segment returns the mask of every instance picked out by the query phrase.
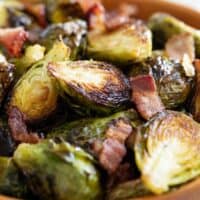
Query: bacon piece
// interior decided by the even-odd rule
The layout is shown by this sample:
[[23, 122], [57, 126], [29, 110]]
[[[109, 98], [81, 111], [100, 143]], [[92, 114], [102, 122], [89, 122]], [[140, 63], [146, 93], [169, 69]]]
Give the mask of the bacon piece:
[[180, 34], [172, 36], [167, 42], [165, 47], [167, 55], [172, 59], [177, 59], [181, 61], [183, 60], [185, 54], [187, 54], [192, 62], [195, 58], [195, 46], [193, 36], [189, 33], [182, 33]]
[[157, 89], [154, 78], [150, 75], [141, 75], [131, 78], [132, 94], [132, 99], [133, 103], [135, 103], [137, 109], [140, 114], [144, 119], [149, 120], [152, 116], [161, 111], [164, 110], [164, 107], [158, 95], [157, 90]]
[[105, 23], [105, 10], [104, 6], [100, 3], [95, 3], [88, 11], [86, 15], [88, 20], [89, 29], [91, 30], [95, 30], [96, 31], [101, 32], [105, 31], [106, 28]]
[[13, 139], [17, 142], [31, 143], [35, 143], [39, 142], [40, 139], [38, 135], [33, 133], [29, 133], [24, 119], [22, 114], [17, 107], [13, 107], [9, 109], [8, 116], [9, 114], [8, 122], [11, 132]]
[[12, 28], [0, 29], [0, 44], [1, 44], [6, 48], [8, 52], [11, 57], [16, 57], [20, 56], [21, 51], [23, 46], [25, 42], [28, 38], [28, 33], [21, 27], [17, 28]]
[[115, 173], [123, 159], [126, 154], [126, 150], [125, 143], [127, 138], [128, 138], [132, 131], [132, 126], [127, 122], [121, 119], [119, 119], [109, 126], [109, 127], [106, 132], [106, 138], [103, 142], [95, 141], [93, 145], [93, 150], [97, 156], [102, 167], [110, 174], [111, 174]]
[[40, 26], [42, 27], [46, 27], [47, 23], [46, 14], [46, 9], [45, 5], [41, 3], [36, 4], [26, 3], [28, 2], [24, 3], [25, 7], [25, 8], [27, 11], [29, 13], [34, 16], [37, 20]]

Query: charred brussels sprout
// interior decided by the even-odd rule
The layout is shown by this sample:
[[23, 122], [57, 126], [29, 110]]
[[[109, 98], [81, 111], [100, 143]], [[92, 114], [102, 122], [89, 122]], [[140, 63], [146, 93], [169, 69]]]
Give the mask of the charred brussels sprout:
[[49, 140], [35, 145], [21, 144], [16, 151], [14, 156], [14, 160], [19, 168], [22, 170], [27, 179], [29, 185], [31, 189], [34, 194], [42, 199], [47, 200], [64, 200], [68, 199], [75, 200], [96, 200], [100, 198], [101, 194], [101, 189], [98, 171], [96, 169], [93, 164], [93, 160], [91, 156], [83, 151], [82, 149], [72, 146], [68, 143], [64, 142], [54, 142], [53, 140]]
[[105, 199], [110, 200], [127, 200], [135, 198], [147, 196], [151, 195], [151, 192], [147, 189], [146, 188], [140, 179], [136, 180], [134, 180], [123, 183], [122, 183], [118, 185], [112, 189], [108, 191], [107, 198]]
[[23, 56], [19, 58], [14, 59], [13, 58], [12, 63], [14, 63], [16, 67], [16, 75], [17, 77], [22, 75], [24, 73], [34, 64], [38, 61], [44, 58], [45, 49], [44, 47], [37, 44], [34, 45], [30, 46], [28, 46], [25, 50], [25, 52]]
[[51, 79], [47, 73], [47, 66], [49, 62], [54, 61], [60, 61], [65, 60], [69, 58], [69, 49], [64, 45], [62, 41], [55, 43], [51, 50], [45, 55], [44, 59], [38, 62], [32, 66], [30, 70], [21, 77], [15, 86], [12, 94], [10, 103], [10, 107], [17, 107], [24, 116], [25, 120], [30, 122], [39, 121], [46, 117], [50, 114], [56, 109], [58, 93]]
[[152, 42], [151, 33], [149, 29], [145, 25], [140, 22], [136, 22], [134, 23], [125, 25], [111, 32], [105, 32], [100, 34], [92, 33], [94, 32], [89, 33], [88, 40], [88, 44], [87, 53], [89, 57], [99, 60], [103, 60], [112, 62], [118, 64], [124, 65], [140, 60], [142, 60], [150, 56], [152, 52]]
[[138, 128], [135, 146], [135, 153], [136, 163], [138, 167], [141, 172], [141, 177], [143, 182], [148, 189], [154, 193], [160, 194], [169, 190], [171, 186], [179, 185], [188, 181], [196, 177], [200, 174], [200, 158], [199, 154], [200, 136], [200, 125], [188, 116], [180, 112], [166, 111], [159, 114], [152, 119], [144, 125]]
[[41, 33], [40, 42], [43, 45], [48, 49], [51, 48], [52, 45], [55, 41], [61, 37], [66, 45], [70, 47], [72, 52], [71, 53], [71, 59], [76, 59], [78, 55], [84, 53], [85, 48], [86, 44], [86, 40], [87, 26], [86, 22], [82, 20], [74, 20], [64, 23], [60, 23], [51, 25], [48, 27]]
[[6, 95], [11, 84], [14, 79], [14, 66], [6, 61], [5, 57], [1, 54], [0, 55], [0, 106], [5, 96]]
[[143, 62], [134, 65], [132, 69], [131, 68], [130, 76], [134, 76], [146, 74], [153, 75], [154, 78], [156, 82], [158, 92], [161, 99], [166, 108], [176, 108], [182, 105], [186, 100], [191, 91], [193, 80], [193, 78], [187, 77], [184, 70], [183, 66], [180, 63], [173, 61], [168, 60], [167, 58], [158, 56], [159, 57], [150, 58]]
[[48, 133], [47, 137], [49, 138], [58, 137], [62, 137], [72, 143], [85, 149], [90, 152], [93, 151], [89, 148], [91, 148], [91, 144], [96, 140], [101, 140], [105, 139], [105, 131], [114, 120], [125, 119], [130, 120], [131, 124], [135, 128], [142, 123], [141, 122], [140, 118], [135, 110], [131, 109], [130, 110], [118, 112], [108, 117], [100, 118], [92, 118], [80, 120], [68, 123], [66, 123], [60, 126], [55, 128]]
[[200, 32], [197, 30], [187, 25], [183, 22], [168, 14], [162, 13], [155, 13], [149, 20], [148, 25], [151, 30], [152, 30], [153, 34], [154, 43], [156, 48], [163, 48], [167, 40], [171, 37], [178, 34], [183, 33], [190, 33], [193, 37], [195, 42], [196, 52], [196, 56], [199, 57], [200, 57]]
[[6, 195], [17, 197], [21, 198], [27, 196], [28, 190], [24, 179], [22, 174], [21, 174], [19, 170], [15, 165], [12, 159], [4, 157], [0, 157], [0, 172], [1, 170], [0, 177], [0, 193]]
[[113, 66], [103, 62], [91, 61], [69, 61], [65, 62], [60, 62], [49, 64], [48, 69], [50, 73], [56, 80], [60, 88], [61, 93], [65, 96], [67, 100], [72, 99], [69, 101], [71, 105], [73, 100], [77, 105], [81, 105], [79, 108], [80, 110], [82, 105], [85, 111], [86, 110], [96, 111], [98, 113], [110, 113], [111, 111], [120, 109], [129, 99], [129, 83], [127, 78], [117, 69]]

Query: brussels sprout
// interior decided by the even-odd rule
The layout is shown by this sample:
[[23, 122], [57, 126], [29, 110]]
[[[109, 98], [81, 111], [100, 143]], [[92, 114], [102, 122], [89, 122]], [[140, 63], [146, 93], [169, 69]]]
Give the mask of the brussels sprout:
[[14, 63], [16, 67], [16, 76], [18, 77], [22, 75], [25, 72], [34, 64], [38, 61], [44, 58], [45, 49], [44, 47], [37, 44], [34, 45], [30, 46], [28, 46], [25, 50], [25, 52], [23, 56], [19, 58], [14, 59], [13, 58], [12, 63]]
[[15, 86], [12, 94], [10, 103], [10, 107], [16, 107], [23, 113], [25, 120], [30, 122], [39, 121], [44, 118], [48, 116], [56, 109], [58, 93], [51, 79], [47, 74], [47, 66], [49, 62], [54, 61], [60, 61], [65, 60], [69, 58], [69, 49], [64, 45], [62, 41], [56, 42], [52, 48], [47, 54], [44, 59], [38, 62], [33, 66], [32, 66], [30, 70], [21, 77]]
[[83, 18], [84, 16], [83, 10], [82, 10], [81, 6], [78, 1], [70, 0], [61, 0], [57, 1], [51, 0], [45, 0], [47, 8], [48, 13], [48, 17], [51, 22], [56, 23], [62, 23], [67, 21], [73, 17], [78, 18]]
[[47, 49], [51, 48], [51, 47], [55, 40], [59, 39], [61, 37], [66, 45], [70, 47], [72, 51], [71, 54], [71, 59], [76, 59], [78, 55], [84, 53], [86, 44], [86, 40], [87, 26], [86, 22], [82, 20], [71, 20], [71, 21], [64, 23], [55, 24], [51, 25], [48, 27], [41, 33], [40, 42], [43, 46], [47, 47]]
[[84, 110], [90, 110], [95, 111], [98, 113], [110, 113], [111, 111], [120, 109], [129, 99], [129, 83], [127, 78], [118, 70], [113, 66], [103, 62], [91, 61], [68, 61], [66, 62], [61, 62], [53, 63], [49, 64], [48, 69], [50, 73], [56, 80], [60, 87], [60, 90], [67, 99], [71, 99], [79, 105], [82, 105]]
[[111, 32], [106, 32], [101, 34], [89, 33], [88, 40], [88, 44], [87, 53], [89, 57], [99, 60], [103, 60], [112, 62], [123, 65], [124, 63], [125, 65], [135, 61], [142, 60], [150, 56], [152, 52], [152, 42], [151, 33], [149, 29], [145, 25], [140, 22], [136, 22], [131, 24], [127, 24]]
[[179, 185], [188, 181], [196, 177], [200, 174], [200, 158], [199, 154], [200, 134], [200, 125], [188, 116], [180, 112], [170, 111], [166, 111], [157, 115], [144, 125], [138, 128], [137, 133], [135, 147], [134, 146], [136, 163], [138, 167], [141, 172], [141, 178], [145, 186], [151, 191], [156, 194], [160, 194], [169, 190], [171, 186]]
[[47, 136], [49, 138], [57, 137], [61, 137], [78, 146], [79, 146], [92, 153], [91, 144], [96, 140], [104, 140], [106, 136], [105, 137], [105, 132], [107, 128], [108, 128], [112, 121], [121, 119], [125, 119], [130, 120], [131, 124], [135, 128], [142, 123], [141, 122], [140, 118], [135, 110], [131, 109], [130, 110], [124, 111], [119, 112], [107, 117], [99, 118], [92, 118], [79, 120], [72, 122], [63, 124], [63, 125], [56, 127], [49, 132]]
[[47, 137], [51, 138], [54, 137], [54, 138], [59, 136], [72, 143], [83, 148], [88, 152], [95, 156], [98, 161], [98, 164], [103, 168], [110, 174], [113, 174], [118, 168], [122, 160], [126, 154], [125, 143], [135, 127], [142, 123], [137, 113], [133, 110], [126, 110], [128, 111], [123, 111], [112, 115], [108, 117], [100, 118], [93, 118], [80, 120], [69, 123], [66, 123], [50, 131]]
[[193, 37], [195, 42], [196, 52], [196, 56], [199, 57], [200, 57], [200, 32], [197, 30], [187, 25], [183, 22], [168, 14], [162, 13], [154, 13], [149, 20], [148, 25], [151, 30], [152, 30], [153, 34], [154, 44], [156, 48], [163, 48], [167, 40], [171, 37], [177, 34], [184, 33], [190, 33]]
[[1, 54], [0, 55], [0, 106], [2, 102], [7, 93], [10, 86], [14, 78], [14, 65], [11, 64], [7, 62], [5, 57]]
[[151, 195], [151, 192], [147, 189], [146, 188], [140, 179], [136, 179], [138, 180], [134, 180], [123, 183], [120, 184], [115, 187], [107, 192], [107, 200], [129, 200], [135, 198], [147, 196]]
[[167, 58], [158, 56], [158, 57], [149, 58], [145, 61], [134, 65], [131, 70], [130, 75], [134, 77], [138, 75], [148, 74], [153, 76], [156, 82], [158, 92], [161, 99], [166, 108], [176, 108], [184, 104], [191, 90], [193, 81], [193, 78], [187, 77], [184, 70], [183, 66], [180, 63], [173, 61], [168, 60]]
[[21, 174], [19, 170], [15, 165], [12, 159], [10, 158], [4, 157], [0, 157], [0, 172], [1, 170], [0, 177], [0, 193], [6, 195], [17, 197], [22, 198], [20, 197], [25, 197], [28, 193], [27, 184], [26, 186], [25, 181], [22, 174]]
[[19, 145], [14, 155], [14, 160], [19, 168], [22, 170], [33, 193], [41, 199], [56, 200], [64, 200], [68, 199], [73, 200], [95, 200], [100, 199], [101, 194], [101, 190], [99, 174], [97, 170], [94, 165], [93, 159], [90, 155], [86, 153], [81, 149], [77, 147], [72, 146], [68, 143], [62, 141], [57, 143], [51, 140], [34, 145], [26, 144]]

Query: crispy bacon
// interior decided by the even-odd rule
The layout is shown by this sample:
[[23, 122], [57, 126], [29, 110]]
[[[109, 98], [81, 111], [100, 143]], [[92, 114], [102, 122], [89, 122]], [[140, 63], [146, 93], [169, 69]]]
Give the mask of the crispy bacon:
[[165, 109], [158, 95], [157, 90], [157, 89], [154, 78], [150, 75], [139, 75], [139, 76], [131, 78], [132, 94], [132, 100], [141, 116], [145, 119], [148, 120], [154, 115], [158, 112], [159, 112]]
[[25, 10], [36, 18], [38, 22], [41, 27], [46, 27], [47, 23], [46, 13], [46, 9], [45, 5], [41, 3], [36, 4], [26, 3], [28, 2], [24, 3], [25, 9]]
[[181, 61], [183, 60], [185, 54], [187, 54], [192, 62], [195, 58], [195, 48], [193, 36], [189, 33], [182, 33], [180, 34], [172, 36], [167, 42], [165, 47], [167, 55], [172, 59], [177, 59]]
[[9, 114], [8, 122], [13, 139], [17, 142], [31, 143], [35, 143], [39, 142], [40, 139], [38, 135], [33, 133], [29, 133], [29, 132], [26, 125], [25, 121], [22, 114], [17, 107], [13, 107], [9, 109], [8, 116]]
[[114, 122], [114, 123], [110, 125], [106, 132], [106, 138], [103, 142], [95, 141], [94, 145], [93, 146], [93, 150], [96, 154], [102, 167], [110, 174], [111, 174], [115, 173], [123, 159], [126, 154], [126, 149], [125, 144], [126, 140], [131, 133], [132, 131], [132, 126], [127, 122], [121, 119]]
[[16, 57], [20, 56], [22, 48], [25, 42], [28, 38], [28, 33], [21, 27], [17, 28], [12, 28], [0, 29], [0, 44], [2, 44], [6, 49], [11, 57]]

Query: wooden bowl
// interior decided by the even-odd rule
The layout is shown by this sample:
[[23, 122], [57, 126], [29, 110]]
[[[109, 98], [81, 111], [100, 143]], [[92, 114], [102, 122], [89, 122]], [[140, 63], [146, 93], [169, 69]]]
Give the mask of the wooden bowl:
[[[193, 26], [200, 29], [200, 10], [199, 12], [185, 6], [180, 5], [172, 3], [162, 0], [102, 0], [102, 1], [107, 9], [114, 9], [122, 3], [127, 3], [132, 4], [137, 7], [136, 17], [143, 19], [147, 19], [152, 13], [160, 11], [169, 13], [184, 21], [192, 26]], [[200, 200], [200, 178], [195, 180], [190, 183], [186, 184], [179, 189], [171, 193], [158, 196], [151, 196], [142, 198], [128, 199], [131, 200]], [[0, 200], [16, 200], [18, 199], [2, 196], [0, 196]]]

